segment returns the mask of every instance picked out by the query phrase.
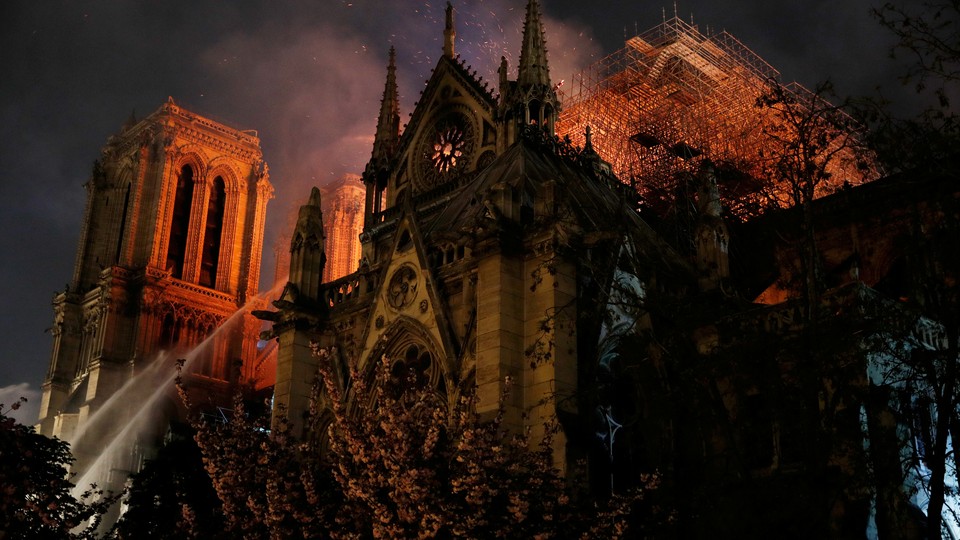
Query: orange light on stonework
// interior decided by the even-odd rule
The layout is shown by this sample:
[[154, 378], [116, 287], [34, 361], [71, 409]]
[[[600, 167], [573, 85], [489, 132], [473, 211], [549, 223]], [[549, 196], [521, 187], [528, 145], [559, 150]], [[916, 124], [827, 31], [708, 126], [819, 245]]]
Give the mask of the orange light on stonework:
[[449, 172], [457, 166], [458, 160], [463, 154], [464, 138], [463, 132], [454, 126], [451, 126], [439, 132], [437, 139], [434, 145], [434, 152], [432, 160], [436, 170], [442, 174]]

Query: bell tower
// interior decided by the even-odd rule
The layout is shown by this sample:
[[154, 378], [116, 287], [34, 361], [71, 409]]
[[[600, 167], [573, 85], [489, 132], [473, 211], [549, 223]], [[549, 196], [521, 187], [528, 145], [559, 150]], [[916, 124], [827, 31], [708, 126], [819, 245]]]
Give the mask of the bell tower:
[[[42, 433], [68, 439], [103, 403], [127, 381], [166, 351], [173, 353], [163, 358], [175, 358], [208, 338], [228, 318], [257, 295], [266, 205], [273, 193], [256, 132], [237, 130], [178, 107], [172, 98], [140, 122], [131, 117], [118, 134], [109, 138], [86, 184], [87, 200], [73, 277], [66, 289], [54, 296], [53, 351], [43, 387], [39, 427]], [[199, 365], [192, 366], [189, 375], [211, 393], [226, 392], [234, 382], [262, 384], [273, 375], [259, 372], [258, 321], [247, 313], [229, 331], [219, 332]], [[232, 363], [243, 360], [239, 382], [232, 374]]]

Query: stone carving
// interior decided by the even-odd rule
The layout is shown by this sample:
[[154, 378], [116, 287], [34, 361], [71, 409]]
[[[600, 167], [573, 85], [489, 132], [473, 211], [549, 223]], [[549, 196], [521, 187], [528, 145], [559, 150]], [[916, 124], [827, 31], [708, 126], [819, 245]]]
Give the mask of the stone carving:
[[418, 176], [415, 180], [415, 188], [417, 192], [425, 192], [451, 180], [457, 175], [466, 171], [474, 153], [476, 130], [466, 111], [455, 108], [438, 116], [422, 138], [419, 146], [420, 162]]
[[405, 264], [395, 271], [390, 281], [388, 288], [388, 301], [391, 306], [398, 310], [404, 309], [412, 303], [416, 297], [417, 292], [418, 278], [417, 274], [413, 267]]

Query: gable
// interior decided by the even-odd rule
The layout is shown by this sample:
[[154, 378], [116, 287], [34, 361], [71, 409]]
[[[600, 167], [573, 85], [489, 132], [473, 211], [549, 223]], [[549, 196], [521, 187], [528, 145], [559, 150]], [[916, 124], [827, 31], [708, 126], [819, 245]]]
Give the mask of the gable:
[[386, 208], [397, 205], [408, 191], [414, 194], [424, 193], [445, 185], [454, 178], [474, 170], [494, 160], [497, 136], [495, 117], [496, 103], [491, 95], [466, 69], [464, 65], [446, 57], [442, 57], [428, 82], [401, 138], [396, 162], [387, 191]]
[[450, 317], [436, 287], [421, 234], [412, 212], [407, 212], [399, 221], [391, 252], [383, 260], [380, 280], [361, 341], [362, 347], [360, 355], [361, 368], [365, 369], [383, 355], [398, 354], [398, 342], [408, 349], [410, 338], [417, 342], [421, 349], [429, 351], [437, 365], [433, 368], [434, 378], [452, 381], [459, 368], [456, 364], [458, 356], [455, 341], [447, 323]]

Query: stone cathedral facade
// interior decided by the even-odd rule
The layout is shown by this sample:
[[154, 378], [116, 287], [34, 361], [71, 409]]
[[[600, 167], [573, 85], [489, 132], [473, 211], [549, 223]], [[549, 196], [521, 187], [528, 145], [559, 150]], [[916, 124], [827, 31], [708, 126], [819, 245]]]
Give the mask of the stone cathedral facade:
[[[130, 119], [120, 133], [110, 138], [86, 185], [87, 202], [73, 277], [65, 290], [54, 297], [53, 357], [43, 386], [39, 425], [41, 433], [69, 439], [108, 398], [165, 350], [177, 357], [202, 341], [258, 293], [265, 211], [273, 190], [255, 131], [239, 131], [186, 110], [171, 99], [143, 120]], [[238, 377], [230, 373], [234, 360], [245, 359], [239, 378], [248, 382], [273, 377], [257, 370], [259, 320], [244, 314], [238, 329], [217, 337], [208, 357], [190, 375], [211, 392], [225, 394]]]
[[[273, 408], [301, 431], [318, 371], [314, 347], [325, 348], [341, 375], [354, 365], [369, 373], [386, 356], [396, 377], [442, 395], [452, 406], [465, 394], [475, 394], [480, 414], [494, 414], [508, 382], [505, 425], [539, 437], [547, 422], [556, 422], [554, 464], [601, 495], [629, 488], [645, 475], [657, 470], [678, 514], [679, 537], [734, 537], [863, 538], [865, 532], [892, 531], [916, 538], [924, 509], [922, 472], [936, 414], [924, 383], [885, 380], [913, 357], [956, 366], [957, 340], [948, 347], [929, 284], [956, 295], [960, 195], [950, 174], [928, 172], [889, 177], [810, 201], [808, 205], [738, 220], [720, 194], [725, 171], [687, 152], [683, 174], [665, 179], [683, 186], [671, 215], [651, 212], [594, 149], [589, 125], [582, 132], [582, 149], [555, 135], [561, 103], [551, 80], [539, 1], [527, 0], [521, 53], [515, 70], [503, 59], [492, 89], [455, 54], [454, 10], [447, 4], [442, 54], [402, 132], [395, 54], [391, 49], [371, 157], [358, 181], [348, 178], [327, 192], [314, 188], [300, 209], [289, 243], [289, 279], [270, 311], [242, 312], [240, 323], [217, 337], [206, 362], [189, 370], [190, 384], [212, 396], [226, 396], [239, 383], [273, 387]], [[190, 113], [170, 100], [146, 119], [130, 122], [107, 143], [88, 183], [88, 201], [73, 280], [55, 299], [54, 349], [41, 403], [40, 432], [69, 439], [122, 385], [164, 351], [178, 353], [202, 341], [257, 294], [265, 208], [272, 189], [256, 136]], [[813, 293], [799, 286], [805, 256], [813, 257], [823, 285]], [[276, 346], [275, 366], [257, 346], [261, 320], [269, 321]], [[655, 62], [675, 63], [667, 46]], [[803, 219], [817, 224], [809, 235], [801, 234]], [[343, 247], [358, 236], [359, 251]], [[242, 359], [238, 375], [229, 367]]]
[[[455, 403], [461, 395], [475, 393], [480, 415], [495, 411], [507, 380], [513, 383], [505, 405], [507, 425], [539, 436], [546, 422], [557, 421], [561, 433], [553, 439], [555, 464], [599, 493], [628, 488], [646, 473], [660, 471], [685, 522], [684, 537], [712, 537], [718, 530], [737, 537], [853, 537], [876, 530], [915, 530], [924, 502], [915, 496], [923, 480], [904, 470], [897, 456], [913, 456], [909, 415], [917, 415], [910, 391], [878, 378], [904, 359], [875, 351], [937, 350], [928, 328], [906, 308], [924, 271], [909, 252], [918, 235], [945, 228], [960, 199], [945, 177], [889, 178], [812, 201], [806, 217], [819, 223], [813, 239], [799, 237], [800, 209], [777, 211], [749, 220], [732, 220], [718, 187], [721, 173], [707, 158], [690, 162], [677, 181], [687, 188], [673, 214], [655, 215], [642, 209], [634, 189], [623, 184], [593, 147], [589, 125], [580, 149], [555, 136], [560, 103], [550, 76], [539, 2], [528, 0], [516, 79], [504, 58], [493, 91], [455, 53], [454, 13], [448, 3], [443, 52], [404, 129], [400, 129], [395, 54], [391, 51], [372, 154], [362, 176], [365, 198], [360, 268], [340, 279], [325, 281], [327, 222], [320, 190], [315, 188], [300, 211], [291, 242], [289, 280], [272, 312], [259, 311], [279, 345], [274, 402], [298, 430], [310, 403], [318, 365], [312, 347], [326, 348], [338, 374], [355, 365], [368, 373], [386, 356], [398, 381], [401, 375]], [[818, 245], [824, 289], [808, 294], [796, 291], [804, 241]], [[893, 320], [903, 330], [895, 336], [883, 325]], [[890, 421], [893, 409], [901, 411], [900, 423]], [[671, 229], [682, 209], [683, 227]]]
[[[495, 411], [507, 379], [514, 381], [507, 405], [509, 425], [538, 433], [551, 418], [578, 416], [576, 398], [584, 357], [594, 354], [602, 328], [597, 318], [584, 327], [584, 314], [597, 303], [585, 281], [585, 257], [594, 257], [596, 275], [614, 276], [619, 254], [651, 254], [647, 273], [695, 277], [695, 267], [673, 254], [631, 210], [636, 197], [617, 181], [608, 167], [590, 147], [582, 151], [558, 141], [553, 133], [560, 105], [549, 74], [545, 36], [538, 2], [528, 2], [517, 79], [510, 78], [510, 66], [502, 60], [496, 96], [454, 53], [454, 13], [448, 4], [443, 53], [405, 129], [400, 133], [395, 60], [391, 52], [372, 156], [362, 176], [366, 192], [360, 270], [332, 282], [322, 280], [328, 260], [323, 240], [329, 228], [317, 188], [301, 211], [292, 239], [289, 283], [275, 305], [280, 311], [258, 314], [274, 323], [272, 333], [279, 343], [274, 401], [296, 423], [306, 409], [317, 367], [310, 343], [336, 350], [336, 359], [370, 368], [384, 355], [392, 359], [395, 370], [414, 369], [422, 382], [454, 403], [465, 391], [477, 392], [479, 413]], [[560, 435], [554, 450], [561, 468], [582, 455]]]

